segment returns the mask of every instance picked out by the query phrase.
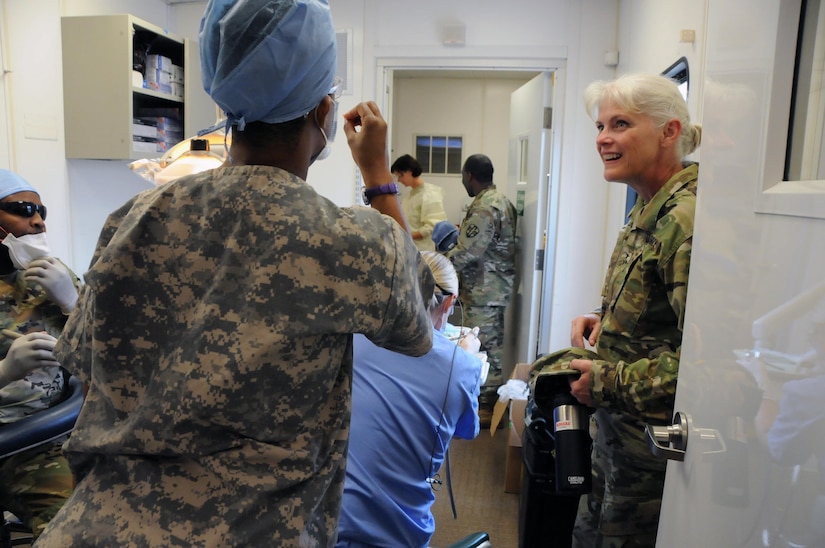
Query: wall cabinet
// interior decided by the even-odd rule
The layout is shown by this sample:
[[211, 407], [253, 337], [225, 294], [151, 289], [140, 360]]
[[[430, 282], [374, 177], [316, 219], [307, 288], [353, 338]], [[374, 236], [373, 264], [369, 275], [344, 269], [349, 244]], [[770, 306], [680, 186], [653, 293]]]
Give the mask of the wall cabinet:
[[[157, 158], [163, 154], [163, 150], [149, 151], [147, 135], [135, 125], [135, 120], [149, 111], [178, 116], [182, 135], [194, 134], [186, 107], [187, 89], [193, 73], [199, 76], [199, 70], [189, 71], [189, 40], [172, 35], [159, 27], [128, 14], [116, 15], [62, 17], [61, 22], [62, 40], [64, 116], [66, 158], [78, 159], [124, 159]], [[146, 55], [160, 55], [172, 62], [183, 82], [173, 90], [161, 85], [158, 90], [146, 86], [148, 73], [157, 69], [147, 66]], [[155, 83], [159, 78], [150, 78]]]

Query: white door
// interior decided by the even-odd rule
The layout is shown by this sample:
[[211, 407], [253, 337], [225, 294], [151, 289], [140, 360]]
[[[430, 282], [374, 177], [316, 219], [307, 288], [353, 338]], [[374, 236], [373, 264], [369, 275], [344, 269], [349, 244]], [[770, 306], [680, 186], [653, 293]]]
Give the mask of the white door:
[[505, 363], [531, 362], [535, 359], [539, 331], [549, 332], [549, 325], [540, 325], [540, 311], [551, 309], [550, 302], [551, 294], [542, 290], [548, 277], [552, 277], [553, 269], [555, 231], [547, 234], [548, 218], [552, 218], [555, 227], [555, 202], [551, 186], [551, 169], [553, 126], [553, 72], [543, 72], [511, 94], [508, 196], [519, 212], [517, 232], [519, 243], [516, 284], [517, 289], [508, 313], [507, 345], [505, 349]]
[[[825, 547], [825, 433], [825, 203], [825, 181], [783, 182], [800, 1], [721, 0], [707, 3], [706, 69], [702, 86], [702, 142], [694, 244], [676, 406], [683, 427], [658, 432], [663, 453], [686, 444], [683, 461], [669, 460], [657, 545], [661, 547]], [[819, 88], [814, 85], [800, 93], [797, 107]]]

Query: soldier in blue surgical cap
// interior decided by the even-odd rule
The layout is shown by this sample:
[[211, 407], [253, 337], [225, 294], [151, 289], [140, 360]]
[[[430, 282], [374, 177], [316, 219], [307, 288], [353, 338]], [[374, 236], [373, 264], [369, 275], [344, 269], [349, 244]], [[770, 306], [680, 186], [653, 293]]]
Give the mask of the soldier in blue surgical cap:
[[339, 208], [304, 182], [310, 165], [326, 155], [335, 133], [335, 35], [326, 0], [210, 0], [201, 23], [200, 44], [204, 88], [226, 113], [233, 140], [225, 166], [181, 178], [140, 194], [109, 216], [101, 233], [81, 298], [54, 350], [61, 363], [89, 385], [87, 399], [65, 453], [78, 481], [75, 492], [38, 541], [38, 547], [95, 546], [333, 546], [343, 489], [350, 412], [353, 333], [362, 333], [377, 345], [409, 355], [424, 355], [432, 346], [432, 325], [423, 303], [422, 289], [432, 294], [434, 282], [406, 231], [397, 197], [386, 189], [392, 178], [387, 158], [386, 124], [374, 103], [361, 103], [342, 117], [353, 157], [373, 195], [372, 207]]
[[[0, 326], [4, 330], [0, 340], [0, 428], [36, 415], [64, 399], [65, 375], [53, 353], [55, 342], [77, 300], [80, 283], [76, 275], [51, 253], [45, 238], [47, 210], [37, 190], [18, 174], [0, 168], [0, 295]], [[0, 459], [0, 508], [10, 511], [31, 529], [36, 538], [70, 495], [73, 487], [73, 479], [67, 463], [61, 454], [62, 439]]]

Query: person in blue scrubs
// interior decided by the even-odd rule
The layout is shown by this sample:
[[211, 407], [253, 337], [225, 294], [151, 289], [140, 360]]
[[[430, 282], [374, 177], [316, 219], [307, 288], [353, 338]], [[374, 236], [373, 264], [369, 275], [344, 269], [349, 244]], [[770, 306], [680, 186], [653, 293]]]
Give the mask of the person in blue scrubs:
[[436, 282], [434, 293], [427, 303], [433, 322], [433, 349], [422, 357], [410, 357], [378, 347], [361, 335], [354, 336], [354, 366], [351, 429], [343, 501], [336, 547], [426, 547], [436, 529], [431, 509], [440, 480], [438, 475], [452, 436], [473, 440], [479, 433], [478, 400], [483, 362], [477, 354], [481, 343], [472, 331], [455, 343], [443, 331], [457, 298], [458, 277], [449, 260], [438, 252], [421, 252], [422, 258], [430, 267]]

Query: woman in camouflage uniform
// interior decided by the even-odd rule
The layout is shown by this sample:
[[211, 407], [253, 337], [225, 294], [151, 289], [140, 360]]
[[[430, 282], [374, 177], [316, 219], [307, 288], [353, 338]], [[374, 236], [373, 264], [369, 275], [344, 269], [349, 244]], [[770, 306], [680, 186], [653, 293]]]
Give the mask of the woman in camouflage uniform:
[[595, 433], [592, 456], [593, 492], [582, 499], [574, 533], [574, 545], [583, 547], [654, 546], [663, 490], [666, 461], [652, 455], [644, 438], [645, 424], [666, 425], [672, 418], [681, 345], [691, 250], [698, 166], [682, 159], [698, 147], [702, 129], [690, 122], [686, 104], [675, 83], [661, 75], [625, 75], [612, 82], [594, 82], [584, 91], [587, 110], [595, 120], [598, 133], [596, 141], [607, 181], [625, 183], [636, 191], [639, 197], [616, 243], [603, 288], [601, 309], [574, 319], [570, 336], [572, 346], [594, 345], [600, 360], [573, 359], [570, 366], [583, 374], [570, 386], [579, 402], [595, 408]]

